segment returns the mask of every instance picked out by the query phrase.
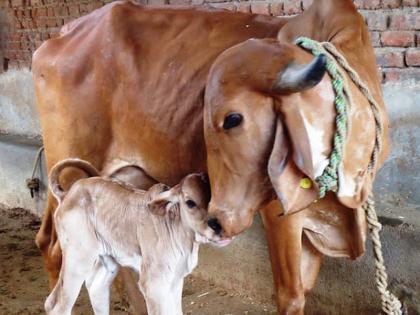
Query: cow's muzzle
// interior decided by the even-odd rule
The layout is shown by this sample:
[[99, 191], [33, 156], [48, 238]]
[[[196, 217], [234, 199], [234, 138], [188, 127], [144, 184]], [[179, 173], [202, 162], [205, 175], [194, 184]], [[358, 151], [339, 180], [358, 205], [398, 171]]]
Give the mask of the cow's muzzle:
[[253, 219], [253, 215], [250, 213], [244, 213], [241, 215], [234, 212], [230, 212], [226, 213], [221, 211], [209, 211], [210, 215], [207, 223], [209, 227], [213, 230], [215, 234], [222, 239], [227, 238], [231, 238], [239, 234], [251, 226]]

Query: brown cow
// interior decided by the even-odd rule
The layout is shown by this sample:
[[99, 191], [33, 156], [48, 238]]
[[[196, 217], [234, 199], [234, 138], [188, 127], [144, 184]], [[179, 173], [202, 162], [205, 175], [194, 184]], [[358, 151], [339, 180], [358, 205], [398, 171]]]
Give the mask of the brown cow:
[[[355, 87], [351, 85], [354, 103], [350, 113], [351, 123], [344, 154], [345, 160], [340, 169], [340, 183], [337, 197], [332, 194], [314, 204], [317, 191], [316, 184], [306, 190], [298, 186], [302, 177], [314, 179], [325, 167], [330, 152], [334, 117], [333, 94], [329, 77], [325, 75], [325, 60], [321, 57], [313, 59], [310, 54], [290, 43], [296, 37], [305, 36], [334, 43], [369, 86], [378, 102], [383, 106], [373, 50], [363, 20], [350, 0], [318, 0], [305, 13], [292, 19], [284, 26], [286, 20], [249, 14], [198, 8], [146, 8], [128, 3], [114, 3], [74, 22], [63, 29], [60, 37], [48, 41], [35, 52], [33, 67], [48, 167], [69, 156], [76, 156], [91, 162], [107, 176], [127, 166], [135, 166], [145, 172], [139, 176], [149, 183], [151, 178], [170, 185], [176, 184], [185, 174], [208, 170], [212, 191], [209, 225], [227, 240], [250, 226], [255, 210], [261, 209], [266, 228], [277, 293], [278, 311], [282, 314], [303, 314], [305, 292], [313, 287], [320, 266], [322, 254], [355, 258], [364, 252], [365, 216], [358, 208], [370, 191], [373, 178], [366, 170], [374, 142], [374, 126], [372, 113], [365, 99]], [[55, 205], [50, 196], [37, 243], [43, 251], [52, 284], [57, 277], [61, 257], [51, 218]], [[61, 182], [71, 184], [80, 174], [74, 171], [62, 175]], [[384, 136], [385, 148], [380, 157], [380, 165], [387, 154], [387, 128]], [[277, 192], [280, 202], [271, 201]], [[284, 210], [291, 215], [280, 217]]]

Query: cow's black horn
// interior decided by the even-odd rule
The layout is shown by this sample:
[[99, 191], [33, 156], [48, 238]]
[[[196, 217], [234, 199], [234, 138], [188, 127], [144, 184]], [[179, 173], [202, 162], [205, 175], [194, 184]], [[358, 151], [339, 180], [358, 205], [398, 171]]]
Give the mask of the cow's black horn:
[[316, 57], [308, 64], [304, 65], [300, 65], [293, 63], [289, 64], [284, 70], [277, 75], [277, 78], [273, 85], [273, 91], [280, 93], [294, 93], [306, 90], [313, 87], [320, 82], [324, 75], [326, 71], [326, 62], [327, 60], [325, 55], [321, 54]]

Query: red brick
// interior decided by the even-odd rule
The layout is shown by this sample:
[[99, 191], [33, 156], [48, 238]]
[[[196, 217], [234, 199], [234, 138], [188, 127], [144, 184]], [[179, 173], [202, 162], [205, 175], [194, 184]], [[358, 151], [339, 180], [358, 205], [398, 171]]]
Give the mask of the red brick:
[[55, 16], [63, 17], [68, 15], [69, 14], [68, 9], [66, 6], [59, 6], [54, 9]]
[[16, 33], [12, 33], [9, 38], [10, 38], [11, 41], [20, 41], [22, 37], [21, 34], [22, 33], [20, 33], [14, 32]]
[[393, 46], [406, 47], [413, 46], [414, 42], [414, 32], [404, 31], [386, 31], [381, 34], [381, 42], [383, 46]]
[[28, 19], [28, 28], [31, 29], [37, 28], [36, 27], [36, 26], [33, 19]]
[[405, 14], [394, 14], [389, 18], [391, 18], [390, 23], [390, 29], [401, 30], [409, 30], [420, 29], [420, 14], [416, 13], [407, 13]]
[[360, 13], [364, 16], [368, 26], [369, 30], [373, 30], [380, 31], [386, 30], [387, 26], [388, 15], [383, 12], [379, 11], [365, 11]]
[[418, 0], [402, 0], [402, 2], [403, 6], [412, 7], [419, 7], [420, 5], [420, 1]]
[[10, 0], [11, 7], [20, 7], [25, 5], [25, 0]]
[[56, 27], [57, 25], [57, 19], [55, 18], [48, 18], [47, 23], [47, 27]]
[[287, 15], [297, 14], [302, 12], [301, 0], [284, 0], [284, 13]]
[[73, 20], [73, 18], [71, 17], [64, 17], [64, 24], [66, 24]]
[[79, 16], [79, 6], [75, 4], [69, 6], [69, 14], [75, 17]]
[[64, 19], [62, 18], [57, 18], [57, 26], [61, 27], [62, 26], [64, 25]]
[[387, 68], [389, 69], [384, 69], [384, 81], [387, 83], [393, 83], [407, 81], [418, 82], [420, 78], [420, 68], [407, 68], [403, 69], [393, 68]]
[[45, 17], [42, 17], [34, 19], [35, 24], [37, 28], [43, 28], [47, 27], [47, 18]]
[[[80, 14], [84, 14], [89, 13], [89, 8], [87, 4], [81, 3], [79, 7], [80, 13]], [[75, 16], [76, 18], [76, 15]]]
[[378, 32], [372, 31], [371, 33], [370, 31], [371, 42], [374, 47], [379, 47], [381, 46], [380, 37], [380, 32]]
[[17, 29], [22, 29], [22, 23], [20, 21], [16, 20], [14, 22], [14, 27]]
[[402, 0], [382, 0], [382, 7], [385, 8], [399, 8], [402, 4]]
[[284, 15], [284, 8], [283, 3], [277, 2], [273, 3], [271, 3], [270, 8], [270, 14], [274, 16], [279, 16]]
[[251, 5], [249, 3], [245, 2], [238, 2], [240, 3], [236, 3], [236, 8], [238, 12], [243, 12], [247, 13], [251, 12]]
[[19, 19], [22, 19], [23, 17], [23, 10], [14, 10], [14, 16]]
[[378, 49], [375, 49], [376, 60], [379, 66], [384, 67], [395, 67], [400, 68], [404, 67], [404, 55], [403, 53], [404, 49], [380, 48], [376, 48]]
[[[406, 51], [406, 64], [409, 66], [420, 66], [420, 48], [411, 48]], [[420, 78], [419, 79], [420, 81]]]
[[47, 10], [47, 16], [49, 17], [53, 17], [55, 16], [54, 12], [54, 8], [52, 7], [48, 7]]
[[43, 7], [44, 8], [35, 8], [32, 13], [34, 18], [39, 17], [46, 17], [47, 15], [47, 8]]
[[376, 9], [380, 8], [380, 0], [355, 0], [354, 3], [358, 9]]
[[26, 10], [23, 10], [23, 16], [26, 18], [32, 18], [32, 14], [30, 9]]
[[9, 44], [9, 48], [13, 50], [19, 50], [21, 47], [21, 42], [12, 42]]
[[30, 28], [30, 26], [31, 24], [29, 19], [23, 19], [21, 20], [22, 28], [22, 29], [26, 29]]
[[257, 1], [255, 2], [251, 2], [251, 12], [257, 14], [262, 14], [267, 15], [270, 13], [269, 10], [269, 3]]

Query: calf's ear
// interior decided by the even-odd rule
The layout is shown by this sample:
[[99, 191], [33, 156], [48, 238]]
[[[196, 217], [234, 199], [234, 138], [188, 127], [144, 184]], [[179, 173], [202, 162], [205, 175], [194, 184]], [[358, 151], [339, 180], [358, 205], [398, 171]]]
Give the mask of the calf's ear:
[[277, 117], [276, 131], [274, 143], [268, 165], [268, 174], [276, 194], [282, 205], [285, 214], [296, 212], [305, 208], [317, 198], [317, 192], [310, 178], [297, 167], [293, 159], [293, 152], [283, 126], [281, 119]]
[[172, 219], [178, 216], [179, 212], [179, 199], [177, 195], [174, 191], [174, 188], [163, 192], [157, 195], [150, 200], [147, 205], [149, 209], [152, 213], [156, 215], [163, 216], [168, 215]]

